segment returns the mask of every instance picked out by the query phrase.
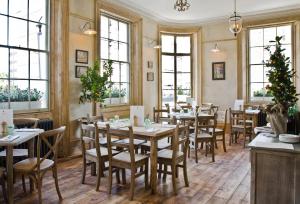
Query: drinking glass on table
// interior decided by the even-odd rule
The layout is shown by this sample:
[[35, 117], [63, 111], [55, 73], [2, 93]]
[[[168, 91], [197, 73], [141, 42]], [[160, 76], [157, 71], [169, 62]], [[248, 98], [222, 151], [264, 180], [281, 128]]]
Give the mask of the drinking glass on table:
[[147, 117], [144, 121], [144, 126], [146, 130], [150, 129], [151, 127], [151, 120], [148, 118]]

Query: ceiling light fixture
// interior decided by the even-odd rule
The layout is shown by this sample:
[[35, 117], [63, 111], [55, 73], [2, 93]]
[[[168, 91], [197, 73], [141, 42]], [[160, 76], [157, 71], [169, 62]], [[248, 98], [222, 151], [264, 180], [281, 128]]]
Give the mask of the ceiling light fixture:
[[217, 44], [215, 44], [215, 46], [212, 50], [211, 48], [211, 52], [217, 53], [220, 52], [220, 49], [219, 49]]
[[236, 11], [236, 0], [234, 0], [234, 13], [230, 16], [229, 21], [229, 29], [234, 35], [235, 37], [240, 31], [241, 33], [242, 27], [242, 19], [241, 15], [239, 15]]
[[180, 12], [185, 11], [189, 9], [190, 5], [187, 1], [188, 0], [176, 0], [175, 4], [174, 5], [174, 9]]
[[97, 34], [97, 31], [94, 29], [92, 29], [92, 25], [91, 22], [86, 22], [82, 27], [81, 25], [80, 29], [84, 34], [89, 35], [93, 35]]

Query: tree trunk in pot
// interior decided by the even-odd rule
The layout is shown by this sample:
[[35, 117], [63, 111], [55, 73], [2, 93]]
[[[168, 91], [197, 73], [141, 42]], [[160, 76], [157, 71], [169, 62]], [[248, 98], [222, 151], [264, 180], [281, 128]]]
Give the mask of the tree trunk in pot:
[[275, 113], [268, 113], [268, 119], [271, 125], [272, 129], [276, 135], [277, 136], [279, 136], [279, 134], [283, 134], [287, 132], [287, 116], [283, 114], [278, 112], [273, 112]]

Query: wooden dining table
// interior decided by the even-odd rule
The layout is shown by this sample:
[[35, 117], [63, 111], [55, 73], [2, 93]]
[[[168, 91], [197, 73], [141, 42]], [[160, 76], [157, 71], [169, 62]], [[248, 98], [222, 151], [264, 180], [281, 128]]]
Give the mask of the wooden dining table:
[[[135, 139], [141, 139], [143, 140], [150, 141], [151, 145], [150, 150], [150, 173], [151, 171], [150, 180], [152, 194], [155, 194], [157, 191], [157, 153], [158, 151], [157, 144], [159, 140], [168, 137], [173, 137], [174, 134], [173, 134], [176, 127], [175, 125], [163, 124], [161, 124], [153, 123], [149, 129], [147, 129], [144, 127], [139, 127], [133, 126], [133, 134]], [[105, 131], [106, 127], [106, 125], [105, 127], [106, 122], [98, 122], [98, 127], [101, 131]], [[120, 129], [124, 129], [128, 128], [121, 125], [119, 126], [121, 127], [111, 126], [112, 130], [114, 128]]]
[[[10, 204], [14, 203], [14, 196], [13, 175], [13, 148], [23, 143], [28, 143], [28, 157], [32, 158], [33, 156], [34, 158], [34, 138], [44, 131], [45, 130], [39, 129], [16, 129], [13, 135], [11, 136], [16, 136], [18, 137], [13, 140], [4, 140], [0, 138], [0, 147], [4, 147], [6, 150], [6, 167], [7, 187], [7, 191], [8, 203]], [[30, 187], [31, 185], [31, 189], [33, 188], [33, 184], [31, 180], [30, 183], [31, 182]]]

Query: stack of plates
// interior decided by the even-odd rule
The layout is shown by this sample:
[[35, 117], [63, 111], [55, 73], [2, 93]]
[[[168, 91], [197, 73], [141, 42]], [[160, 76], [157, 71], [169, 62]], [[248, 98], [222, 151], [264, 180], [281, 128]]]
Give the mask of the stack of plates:
[[300, 137], [299, 135], [285, 134], [280, 134], [279, 137], [279, 141], [286, 143], [299, 143], [300, 141]]

